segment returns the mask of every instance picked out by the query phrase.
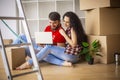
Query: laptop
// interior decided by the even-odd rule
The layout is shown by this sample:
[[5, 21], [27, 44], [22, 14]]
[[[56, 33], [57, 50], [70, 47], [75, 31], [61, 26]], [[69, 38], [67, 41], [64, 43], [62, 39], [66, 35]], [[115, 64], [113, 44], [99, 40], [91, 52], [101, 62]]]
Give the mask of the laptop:
[[35, 32], [35, 42], [39, 44], [53, 44], [52, 36], [52, 32]]

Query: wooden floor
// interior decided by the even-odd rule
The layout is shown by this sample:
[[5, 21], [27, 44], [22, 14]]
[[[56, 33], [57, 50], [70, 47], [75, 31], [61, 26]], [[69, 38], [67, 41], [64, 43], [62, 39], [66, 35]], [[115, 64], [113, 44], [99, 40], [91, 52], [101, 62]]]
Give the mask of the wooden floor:
[[[113, 65], [115, 64], [99, 64], [89, 65], [85, 62], [83, 62], [76, 64], [75, 67], [62, 67], [53, 65], [46, 63], [42, 63], [40, 64], [42, 73], [44, 80], [120, 80], [120, 65], [118, 66]], [[33, 74], [32, 74], [20, 77], [15, 78], [12, 80], [37, 80], [37, 77], [35, 73]], [[1, 58], [1, 54], [0, 57], [0, 80], [7, 80], [3, 65], [2, 59]], [[26, 70], [16, 70], [12, 71], [11, 70], [12, 74], [16, 74], [27, 71], [29, 71], [32, 69], [28, 69]]]

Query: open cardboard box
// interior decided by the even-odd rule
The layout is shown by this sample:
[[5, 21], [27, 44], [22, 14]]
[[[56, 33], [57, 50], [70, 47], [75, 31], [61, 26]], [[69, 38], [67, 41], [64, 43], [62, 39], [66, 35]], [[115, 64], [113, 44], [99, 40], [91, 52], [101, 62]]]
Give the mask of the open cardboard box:
[[[6, 52], [7, 60], [8, 58], [8, 63], [9, 65], [11, 70], [12, 70], [19, 66], [23, 63], [25, 62], [25, 49], [21, 47], [9, 47], [5, 48]], [[8, 45], [12, 43], [13, 40], [11, 39], [3, 39], [4, 45]]]
[[8, 61], [10, 68], [11, 69], [13, 70], [17, 67], [21, 65], [21, 64], [25, 62], [25, 49], [20, 47], [8, 47], [10, 48], [6, 48], [6, 53]]

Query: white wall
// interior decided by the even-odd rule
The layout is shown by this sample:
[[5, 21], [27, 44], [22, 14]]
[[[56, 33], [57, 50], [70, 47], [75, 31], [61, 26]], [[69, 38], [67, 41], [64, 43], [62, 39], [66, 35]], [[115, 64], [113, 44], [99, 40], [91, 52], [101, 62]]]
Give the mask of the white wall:
[[[16, 5], [15, 0], [0, 0], [0, 16], [16, 16]], [[3, 38], [7, 39], [14, 38], [16, 37], [10, 32], [10, 29], [9, 31], [7, 27], [6, 29], [6, 27], [2, 22], [0, 19], [0, 29], [2, 32]], [[16, 21], [17, 22], [16, 20], [5, 20], [5, 21], [17, 34], [18, 31], [16, 27], [17, 25]]]

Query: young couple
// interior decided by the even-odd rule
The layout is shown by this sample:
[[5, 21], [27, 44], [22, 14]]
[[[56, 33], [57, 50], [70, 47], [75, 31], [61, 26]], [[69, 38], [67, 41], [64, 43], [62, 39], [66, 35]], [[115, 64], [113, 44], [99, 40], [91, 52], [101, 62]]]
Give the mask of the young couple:
[[[77, 62], [78, 62], [79, 58], [79, 56], [78, 55], [81, 50], [82, 49], [81, 44], [83, 41], [87, 41], [87, 37], [85, 33], [80, 20], [78, 16], [73, 12], [69, 11], [70, 12], [66, 12], [63, 16], [63, 21], [64, 25], [66, 28], [66, 30], [63, 29], [60, 24], [60, 17], [59, 13], [55, 12], [51, 12], [49, 15], [50, 25], [48, 29], [49, 30], [51, 30], [54, 37], [53, 42], [55, 43], [52, 45], [45, 45], [45, 46], [41, 48], [41, 47], [35, 44], [34, 48], [36, 49], [34, 50], [38, 50], [36, 55], [38, 60], [40, 61], [43, 60], [52, 64], [54, 64], [60, 66], [73, 66], [71, 65]], [[29, 67], [33, 66], [33, 61], [31, 57], [30, 59], [29, 59], [24, 63], [20, 66], [15, 69], [20, 70], [28, 68], [31, 68]], [[55, 36], [55, 34], [58, 34], [60, 36]], [[55, 19], [56, 16], [59, 19]], [[57, 32], [55, 33], [53, 32], [55, 31], [57, 30]], [[15, 40], [13, 44], [15, 44], [16, 41]], [[47, 29], [46, 27], [45, 31]], [[58, 16], [59, 14], [59, 18]], [[65, 46], [64, 44], [65, 42]], [[66, 47], [63, 47], [64, 46]]]

